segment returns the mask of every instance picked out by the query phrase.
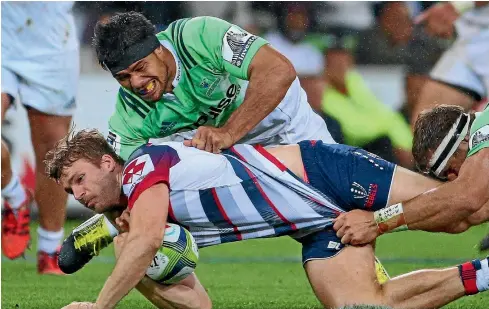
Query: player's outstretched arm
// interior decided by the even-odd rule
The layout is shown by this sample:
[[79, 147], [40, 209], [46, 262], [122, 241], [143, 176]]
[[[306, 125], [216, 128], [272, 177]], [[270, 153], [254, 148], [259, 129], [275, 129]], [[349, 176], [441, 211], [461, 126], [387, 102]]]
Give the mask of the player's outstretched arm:
[[118, 302], [132, 289], [140, 282], [158, 249], [160, 248], [163, 238], [168, 212], [169, 190], [166, 184], [162, 183], [158, 183], [150, 187], [141, 193], [137, 198], [131, 211], [131, 216], [130, 229], [116, 265], [112, 273], [107, 280], [96, 302], [96, 308], [110, 309], [115, 307]]

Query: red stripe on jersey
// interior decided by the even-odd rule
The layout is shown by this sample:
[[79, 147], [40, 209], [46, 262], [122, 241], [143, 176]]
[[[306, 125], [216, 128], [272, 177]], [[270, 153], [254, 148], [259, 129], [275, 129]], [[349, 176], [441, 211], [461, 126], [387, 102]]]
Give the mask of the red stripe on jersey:
[[211, 191], [215, 202], [218, 207], [220, 212], [224, 218], [227, 222], [229, 224], [233, 227], [234, 232], [238, 239], [238, 240], [242, 240], [242, 236], [240, 232], [237, 227], [237, 226], [234, 225], [227, 215], [222, 205], [218, 196], [215, 188], [212, 188]]
[[278, 167], [281, 171], [286, 171], [287, 169], [287, 167], [275, 157], [271, 154], [263, 147], [260, 145], [254, 145], [253, 147], [261, 154], [272, 163]]
[[130, 195], [128, 199], [128, 208], [131, 210], [140, 195], [146, 190], [156, 184], [161, 183], [165, 183], [168, 187], [169, 189], [169, 184], [168, 177], [165, 175], [161, 175], [155, 174], [151, 172], [139, 183], [137, 184], [135, 189], [134, 190]]
[[[261, 194], [267, 203], [272, 209], [279, 217], [282, 221], [290, 225], [292, 230], [297, 230], [297, 228], [295, 224], [287, 220], [275, 206], [271, 200], [268, 197], [260, 185], [257, 181], [255, 175], [245, 166], [244, 165], [246, 172], [247, 172]], [[247, 160], [242, 156], [238, 153], [234, 147], [231, 147], [230, 150], [237, 155], [240, 159], [241, 160], [247, 163]]]

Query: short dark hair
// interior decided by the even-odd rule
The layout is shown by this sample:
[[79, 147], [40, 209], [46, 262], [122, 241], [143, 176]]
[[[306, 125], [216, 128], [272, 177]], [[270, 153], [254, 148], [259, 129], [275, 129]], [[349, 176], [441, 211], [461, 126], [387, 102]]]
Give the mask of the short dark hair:
[[118, 13], [110, 17], [108, 21], [101, 21], [97, 22], [94, 32], [93, 43], [100, 65], [105, 69], [118, 62], [124, 57], [124, 52], [128, 47], [143, 41], [150, 36], [155, 34], [155, 27], [145, 16], [138, 12], [130, 11], [131, 12]]
[[71, 166], [75, 162], [81, 159], [85, 159], [93, 164], [98, 166], [100, 165], [102, 156], [106, 154], [111, 156], [119, 165], [124, 165], [124, 160], [119, 156], [115, 152], [111, 146], [107, 142], [103, 135], [97, 129], [87, 129], [76, 132], [72, 129], [64, 138], [57, 142], [54, 148], [47, 153], [45, 159], [46, 173], [49, 177], [58, 181], [62, 175], [64, 169]]
[[429, 160], [429, 153], [435, 151], [460, 116], [464, 113], [464, 109], [462, 107], [455, 105], [439, 105], [432, 109], [421, 112], [415, 123], [413, 142], [412, 153], [418, 168], [422, 171], [427, 171]]

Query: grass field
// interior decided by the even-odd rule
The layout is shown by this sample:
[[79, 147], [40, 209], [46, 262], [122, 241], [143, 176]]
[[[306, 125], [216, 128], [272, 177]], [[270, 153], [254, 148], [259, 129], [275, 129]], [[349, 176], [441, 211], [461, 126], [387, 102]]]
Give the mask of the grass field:
[[[300, 245], [287, 237], [277, 239], [257, 240], [202, 249], [200, 262], [197, 269], [197, 274], [209, 293], [216, 309], [286, 309], [322, 308], [314, 296], [302, 269], [300, 261]], [[1, 275], [1, 309], [42, 309], [59, 308], [73, 301], [94, 301], [105, 280], [113, 266], [113, 255], [111, 247], [75, 275], [59, 277], [36, 275], [35, 252], [30, 250], [25, 260], [9, 261], [2, 258]], [[427, 268], [449, 266], [481, 256], [474, 247], [486, 231], [486, 226], [474, 228], [461, 235], [440, 235], [416, 232], [407, 232], [383, 236], [378, 243], [377, 253], [392, 277], [393, 276], [421, 268]], [[489, 292], [465, 298], [443, 308], [489, 309]], [[117, 308], [132, 309], [154, 307], [134, 290], [120, 304]], [[78, 222], [71, 221], [65, 231], [70, 231]]]

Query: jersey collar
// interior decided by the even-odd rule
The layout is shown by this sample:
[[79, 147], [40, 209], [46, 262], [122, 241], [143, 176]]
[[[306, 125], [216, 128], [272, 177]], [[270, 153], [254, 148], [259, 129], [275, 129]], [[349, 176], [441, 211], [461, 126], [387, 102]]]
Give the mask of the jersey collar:
[[170, 52], [173, 56], [176, 64], [176, 72], [174, 80], [172, 81], [172, 85], [175, 89], [177, 87], [182, 77], [182, 75], [181, 62], [176, 53], [174, 48], [169, 41], [165, 40], [160, 40], [160, 44], [170, 51]]

